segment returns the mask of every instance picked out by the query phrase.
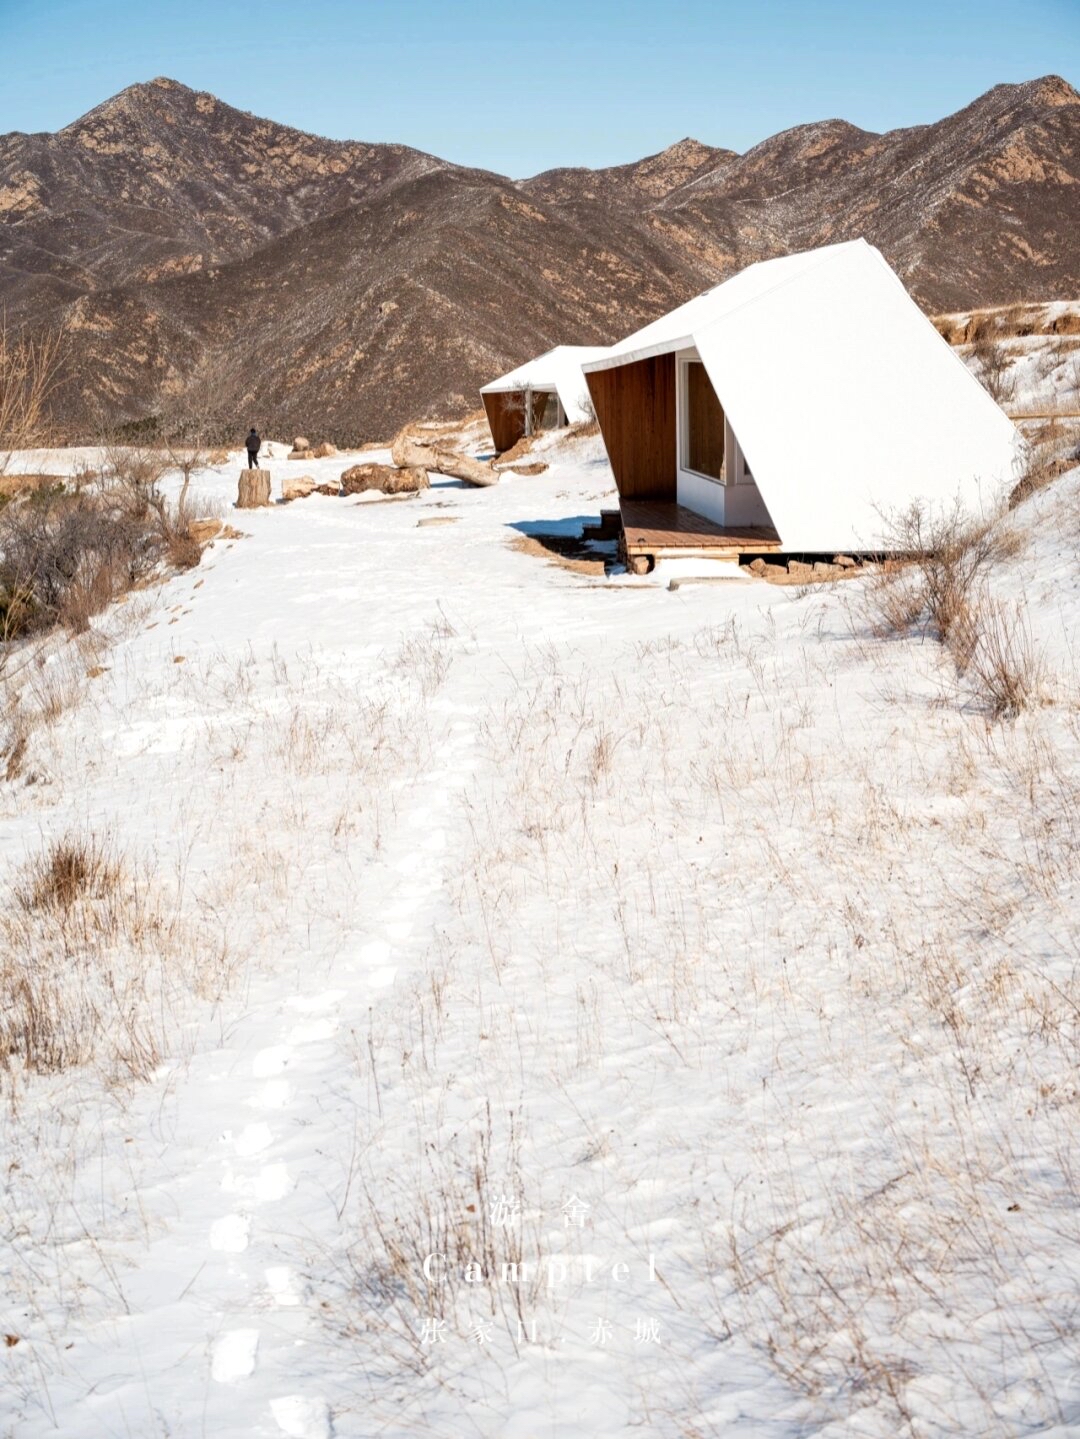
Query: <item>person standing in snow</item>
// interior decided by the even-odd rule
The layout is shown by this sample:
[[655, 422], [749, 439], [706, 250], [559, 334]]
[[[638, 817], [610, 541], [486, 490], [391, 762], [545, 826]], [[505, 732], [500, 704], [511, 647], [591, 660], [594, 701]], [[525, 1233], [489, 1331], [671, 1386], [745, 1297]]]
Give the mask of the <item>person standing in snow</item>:
[[261, 447], [261, 438], [253, 426], [247, 435], [246, 444], [248, 469], [258, 468], [258, 454]]

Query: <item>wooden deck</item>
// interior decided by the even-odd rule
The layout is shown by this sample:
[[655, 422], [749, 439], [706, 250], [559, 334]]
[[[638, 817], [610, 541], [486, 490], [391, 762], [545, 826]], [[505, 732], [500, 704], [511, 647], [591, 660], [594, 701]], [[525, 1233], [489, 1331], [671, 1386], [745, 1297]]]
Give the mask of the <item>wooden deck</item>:
[[627, 559], [644, 556], [655, 558], [708, 558], [733, 559], [742, 554], [764, 554], [782, 549], [779, 535], [772, 528], [752, 526], [734, 527], [720, 526], [678, 504], [621, 500], [624, 541]]

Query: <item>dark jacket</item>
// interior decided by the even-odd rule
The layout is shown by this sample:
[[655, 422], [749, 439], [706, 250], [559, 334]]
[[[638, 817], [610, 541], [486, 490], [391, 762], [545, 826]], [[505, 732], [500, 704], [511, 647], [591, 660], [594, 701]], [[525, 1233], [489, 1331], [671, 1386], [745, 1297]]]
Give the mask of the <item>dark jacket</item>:
[[246, 448], [248, 453], [253, 454], [257, 454], [261, 447], [261, 439], [256, 431], [253, 428], [248, 435], [246, 441]]

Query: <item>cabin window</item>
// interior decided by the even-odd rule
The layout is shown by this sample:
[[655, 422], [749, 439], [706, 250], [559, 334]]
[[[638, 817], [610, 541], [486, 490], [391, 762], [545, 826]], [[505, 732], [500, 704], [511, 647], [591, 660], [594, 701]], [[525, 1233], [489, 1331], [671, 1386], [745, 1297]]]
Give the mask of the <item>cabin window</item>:
[[[556, 392], [530, 388], [524, 392], [522, 401], [526, 416], [526, 434], [532, 434], [561, 428], [566, 422], [561, 402]], [[529, 413], [531, 404], [531, 417]]]
[[553, 392], [541, 391], [533, 391], [533, 431], [553, 430], [559, 427], [559, 413], [560, 407], [557, 395]]
[[725, 475], [725, 434], [724, 411], [714, 390], [703, 363], [699, 361], [688, 361], [684, 368], [685, 382], [684, 467], [706, 477], [723, 482]]

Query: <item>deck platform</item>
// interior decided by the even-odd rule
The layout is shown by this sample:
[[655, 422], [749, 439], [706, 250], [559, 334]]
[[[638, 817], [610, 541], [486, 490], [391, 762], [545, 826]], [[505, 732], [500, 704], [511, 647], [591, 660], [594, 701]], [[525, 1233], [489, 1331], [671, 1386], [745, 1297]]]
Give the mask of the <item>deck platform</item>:
[[782, 549], [781, 539], [774, 529], [756, 526], [721, 526], [678, 504], [624, 500], [621, 504], [623, 539], [627, 560], [646, 557], [656, 560], [668, 558], [703, 558], [733, 560], [744, 554], [767, 554]]

